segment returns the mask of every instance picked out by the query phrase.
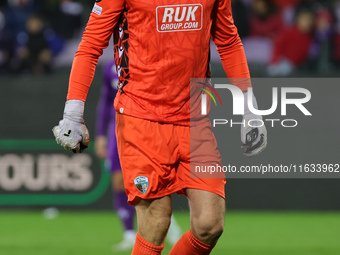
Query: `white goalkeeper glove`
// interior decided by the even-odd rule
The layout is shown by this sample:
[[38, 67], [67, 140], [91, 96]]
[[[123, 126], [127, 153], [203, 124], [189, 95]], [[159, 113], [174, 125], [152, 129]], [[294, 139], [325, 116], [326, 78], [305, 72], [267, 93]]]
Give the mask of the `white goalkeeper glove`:
[[[245, 105], [243, 119], [244, 125], [241, 125], [241, 140], [243, 144], [240, 148], [244, 151], [243, 155], [247, 157], [253, 157], [259, 154], [266, 148], [267, 144], [267, 131], [263, 121], [261, 115], [256, 115], [250, 112], [248, 105], [248, 91], [244, 95], [244, 99]], [[258, 109], [257, 103], [255, 98], [253, 94], [252, 99], [254, 108]]]
[[72, 151], [75, 153], [80, 153], [88, 147], [90, 140], [89, 132], [86, 126], [83, 118], [84, 108], [85, 103], [80, 100], [68, 100], [65, 104], [63, 119], [59, 123], [59, 124], [52, 129], [54, 135], [57, 143], [59, 144], [67, 150]]

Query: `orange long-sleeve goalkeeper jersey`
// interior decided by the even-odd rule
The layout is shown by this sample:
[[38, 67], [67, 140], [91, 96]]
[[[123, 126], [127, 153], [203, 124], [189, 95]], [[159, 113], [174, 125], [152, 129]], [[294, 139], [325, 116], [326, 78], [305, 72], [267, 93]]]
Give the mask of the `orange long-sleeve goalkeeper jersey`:
[[[115, 59], [120, 77], [119, 84], [120, 89], [115, 100], [115, 106], [116, 110], [131, 116], [161, 122], [188, 125], [190, 120], [190, 78], [203, 78], [209, 76], [210, 37], [217, 46], [225, 72], [229, 78], [249, 78], [249, 72], [242, 44], [233, 21], [230, 0], [96, 0], [89, 21], [74, 59], [69, 83], [68, 100], [72, 99], [85, 100], [94, 75], [95, 67], [103, 49], [107, 47], [112, 33], [115, 40]], [[241, 82], [238, 86], [244, 91], [250, 84]]]

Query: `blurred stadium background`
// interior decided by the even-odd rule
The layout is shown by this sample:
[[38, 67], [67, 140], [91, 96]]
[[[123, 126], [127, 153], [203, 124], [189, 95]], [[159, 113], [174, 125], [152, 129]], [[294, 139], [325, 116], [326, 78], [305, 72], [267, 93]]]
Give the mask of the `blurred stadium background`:
[[[109, 177], [102, 162], [96, 158], [92, 147], [82, 155], [69, 154], [56, 145], [53, 139], [51, 129], [61, 117], [67, 90], [68, 77], [72, 60], [94, 1], [46, 0], [9, 0], [0, 2], [0, 98], [0, 255], [37, 254], [112, 254], [109, 247], [121, 239], [121, 226], [112, 208], [112, 197]], [[340, 254], [340, 181], [336, 179], [232, 179], [226, 184], [227, 200], [226, 231], [212, 254], [306, 254], [310, 255], [329, 254]], [[232, 0], [235, 21], [243, 41], [251, 72], [253, 77], [339, 77], [340, 65], [340, 1], [288, 0]], [[100, 61], [86, 104], [85, 120], [93, 138], [94, 136], [95, 112], [101, 85], [101, 65], [114, 56], [109, 45]], [[174, 211], [184, 231], [189, 228], [188, 207], [185, 198], [174, 195]], [[212, 73], [214, 77], [225, 77], [216, 49], [212, 46]], [[164, 254], [171, 249], [167, 245]]]

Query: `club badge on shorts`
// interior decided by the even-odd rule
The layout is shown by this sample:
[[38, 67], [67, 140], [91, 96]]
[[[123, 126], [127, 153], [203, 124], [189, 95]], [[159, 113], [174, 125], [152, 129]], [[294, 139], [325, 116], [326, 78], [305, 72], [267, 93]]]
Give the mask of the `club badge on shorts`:
[[139, 191], [144, 194], [146, 193], [148, 188], [149, 182], [148, 178], [144, 176], [139, 176], [134, 179], [134, 183], [136, 187], [138, 190]]

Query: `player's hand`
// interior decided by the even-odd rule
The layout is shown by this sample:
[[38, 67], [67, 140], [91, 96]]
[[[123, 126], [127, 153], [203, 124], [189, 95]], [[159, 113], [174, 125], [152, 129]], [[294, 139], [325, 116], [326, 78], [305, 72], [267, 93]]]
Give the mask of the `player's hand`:
[[[262, 120], [262, 116], [253, 114], [249, 111], [248, 104], [245, 104], [245, 113], [243, 117], [243, 122], [244, 120], [245, 125], [241, 125], [241, 140], [243, 144], [241, 147], [244, 153], [242, 154], [247, 157], [253, 157], [259, 154], [266, 148], [267, 144], [267, 131], [265, 126]], [[254, 96], [253, 99], [254, 107], [257, 108], [257, 104]], [[247, 100], [247, 93], [245, 93], [245, 100]]]
[[104, 136], [97, 136], [95, 140], [95, 149], [97, 156], [101, 159], [105, 159], [107, 154], [107, 138]]
[[52, 129], [53, 133], [55, 137], [57, 143], [59, 144], [67, 150], [72, 151], [75, 153], [80, 153], [88, 147], [90, 140], [89, 132], [87, 128], [83, 119], [84, 106], [84, 102], [79, 100], [68, 100], [65, 104], [63, 119], [59, 123], [59, 124]]

